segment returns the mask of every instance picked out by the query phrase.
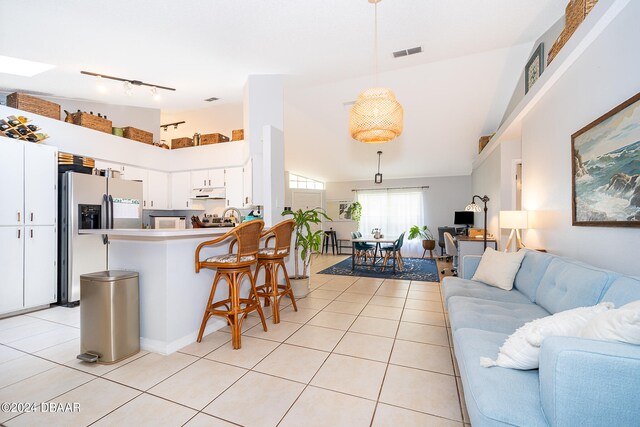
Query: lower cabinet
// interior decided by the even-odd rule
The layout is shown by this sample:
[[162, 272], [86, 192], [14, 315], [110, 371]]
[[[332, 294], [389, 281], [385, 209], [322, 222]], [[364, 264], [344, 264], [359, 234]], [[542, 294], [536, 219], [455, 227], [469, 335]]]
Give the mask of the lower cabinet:
[[2, 278], [0, 284], [0, 314], [16, 311], [24, 308], [23, 292], [24, 286], [23, 266], [24, 260], [24, 227], [12, 227], [6, 226], [0, 228], [0, 269], [2, 272]]
[[46, 226], [36, 226], [32, 227], [25, 227], [24, 249], [24, 304], [25, 308], [48, 304], [56, 301], [56, 235], [54, 227]]
[[48, 304], [56, 301], [56, 279], [57, 275], [56, 264], [57, 257], [56, 242], [56, 231], [55, 226], [34, 226], [30, 227], [0, 227], [0, 268], [3, 273], [3, 278], [0, 287], [0, 314]]

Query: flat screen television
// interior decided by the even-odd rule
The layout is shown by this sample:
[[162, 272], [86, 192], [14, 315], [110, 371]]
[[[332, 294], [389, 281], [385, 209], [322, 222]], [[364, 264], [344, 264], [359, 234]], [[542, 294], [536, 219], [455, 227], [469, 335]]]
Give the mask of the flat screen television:
[[455, 211], [454, 216], [454, 224], [456, 225], [460, 225], [473, 226], [474, 222], [474, 212], [470, 211]]

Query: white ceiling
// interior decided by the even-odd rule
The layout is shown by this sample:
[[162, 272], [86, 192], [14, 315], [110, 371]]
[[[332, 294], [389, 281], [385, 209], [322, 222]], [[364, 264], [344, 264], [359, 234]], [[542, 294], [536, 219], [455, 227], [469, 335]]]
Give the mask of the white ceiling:
[[[217, 104], [242, 102], [242, 90], [248, 74], [282, 74], [289, 75], [285, 108], [286, 168], [304, 175], [328, 180], [372, 178], [376, 164], [375, 150], [383, 149], [382, 170], [386, 177], [469, 174], [478, 136], [496, 130], [535, 39], [563, 15], [567, 0], [384, 0], [379, 6], [380, 83], [394, 89], [405, 110], [405, 132], [399, 139], [381, 147], [364, 145], [350, 140], [346, 132], [348, 110], [341, 103], [354, 100], [360, 91], [373, 84], [373, 6], [365, 0], [327, 0], [315, 2], [296, 0], [102, 0], [3, 0], [0, 18], [0, 55], [9, 55], [56, 65], [55, 69], [30, 78], [0, 74], [0, 89], [22, 89], [64, 97], [151, 108], [174, 112], [210, 107], [203, 99], [213, 96], [222, 98]], [[162, 101], [153, 101], [147, 89], [135, 88], [133, 96], [126, 96], [120, 83], [106, 81], [108, 94], [97, 93], [95, 79], [79, 73], [80, 69], [174, 87], [176, 92], [161, 91]], [[424, 53], [394, 60], [390, 52], [421, 45]], [[21, 10], [26, 18], [17, 19], [11, 10]]]

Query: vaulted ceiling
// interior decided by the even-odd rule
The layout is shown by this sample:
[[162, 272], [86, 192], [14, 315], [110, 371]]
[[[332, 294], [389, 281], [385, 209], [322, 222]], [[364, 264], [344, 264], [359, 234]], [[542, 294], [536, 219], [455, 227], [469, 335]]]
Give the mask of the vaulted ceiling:
[[[217, 104], [241, 103], [243, 86], [248, 74], [283, 74], [289, 76], [285, 106], [286, 162], [290, 170], [323, 179], [363, 179], [372, 174], [376, 150], [351, 141], [346, 133], [348, 110], [344, 105], [373, 83], [373, 6], [365, 0], [327, 0], [320, 2], [293, 0], [213, 0], [207, 1], [135, 0], [88, 1], [84, 0], [3, 0], [3, 12], [0, 16], [0, 54], [57, 65], [54, 69], [30, 78], [0, 74], [0, 89], [22, 89], [64, 97], [177, 111], [208, 107], [203, 99], [214, 96], [222, 99]], [[535, 40], [564, 13], [565, 0], [385, 0], [378, 5], [379, 27], [380, 83], [396, 91], [399, 101], [405, 106], [405, 132], [400, 139], [384, 146], [383, 166], [394, 176], [454, 175], [468, 172], [478, 135], [495, 131]], [[79, 74], [81, 69], [175, 87], [177, 92], [161, 92], [162, 100], [154, 102], [148, 92], [138, 88], [128, 97], [119, 83], [106, 82], [108, 93], [97, 93], [95, 79]], [[422, 45], [423, 53], [394, 60], [390, 52]], [[344, 163], [334, 162], [336, 150], [345, 149]], [[305, 152], [321, 149], [310, 161]], [[16, 14], [6, 11], [20, 11], [27, 19], [16, 19]], [[420, 158], [421, 166], [412, 166]]]

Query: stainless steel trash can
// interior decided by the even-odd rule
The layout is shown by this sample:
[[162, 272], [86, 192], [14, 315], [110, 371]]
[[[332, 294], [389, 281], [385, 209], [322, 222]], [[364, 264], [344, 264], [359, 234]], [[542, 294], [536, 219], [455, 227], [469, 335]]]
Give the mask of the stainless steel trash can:
[[81, 317], [81, 353], [78, 358], [85, 361], [107, 364], [115, 363], [140, 351], [139, 300], [139, 277], [137, 272], [112, 270], [88, 274], [81, 275], [80, 311]]

